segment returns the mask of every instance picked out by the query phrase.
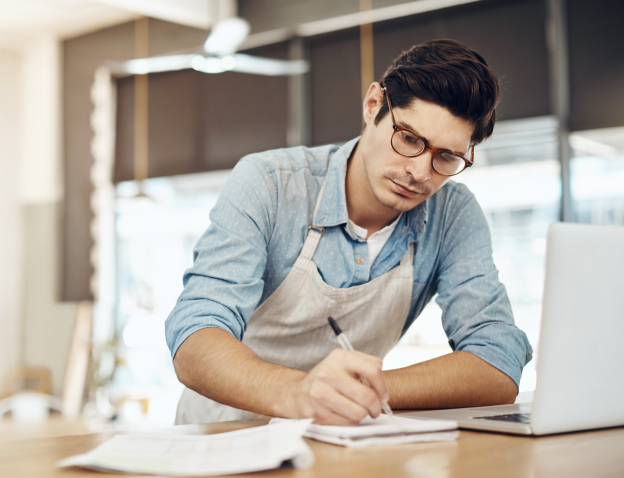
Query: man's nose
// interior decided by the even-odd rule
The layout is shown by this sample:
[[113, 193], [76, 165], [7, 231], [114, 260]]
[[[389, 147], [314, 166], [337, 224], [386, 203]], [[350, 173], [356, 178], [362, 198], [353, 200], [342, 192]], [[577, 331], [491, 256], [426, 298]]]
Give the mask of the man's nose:
[[432, 153], [428, 150], [417, 156], [410, 159], [406, 167], [406, 171], [418, 182], [424, 182], [431, 178], [432, 172]]

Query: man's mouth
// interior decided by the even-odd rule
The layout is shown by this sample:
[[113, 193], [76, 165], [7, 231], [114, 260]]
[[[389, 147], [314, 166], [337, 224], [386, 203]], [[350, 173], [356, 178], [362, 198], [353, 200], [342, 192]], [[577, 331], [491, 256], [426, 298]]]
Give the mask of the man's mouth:
[[391, 180], [394, 186], [396, 191], [401, 195], [404, 196], [411, 198], [415, 197], [421, 193], [407, 188]]

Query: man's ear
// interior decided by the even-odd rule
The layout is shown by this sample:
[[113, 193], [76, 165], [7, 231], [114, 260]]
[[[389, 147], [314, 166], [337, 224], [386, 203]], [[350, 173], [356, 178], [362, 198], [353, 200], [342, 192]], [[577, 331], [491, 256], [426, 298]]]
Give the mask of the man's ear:
[[374, 124], [374, 120], [384, 103], [384, 94], [379, 83], [374, 81], [370, 86], [364, 99], [363, 108], [363, 117], [366, 125], [371, 126]]

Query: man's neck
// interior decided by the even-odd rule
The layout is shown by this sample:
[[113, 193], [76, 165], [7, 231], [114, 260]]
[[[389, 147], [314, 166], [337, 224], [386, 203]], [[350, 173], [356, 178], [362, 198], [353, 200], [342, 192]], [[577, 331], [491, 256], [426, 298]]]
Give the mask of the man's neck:
[[345, 187], [346, 191], [346, 199], [349, 218], [357, 225], [367, 230], [369, 236], [383, 228], [394, 221], [400, 213], [381, 204], [374, 195], [369, 183], [367, 177], [362, 155], [362, 149], [361, 144], [358, 144], [348, 162]]

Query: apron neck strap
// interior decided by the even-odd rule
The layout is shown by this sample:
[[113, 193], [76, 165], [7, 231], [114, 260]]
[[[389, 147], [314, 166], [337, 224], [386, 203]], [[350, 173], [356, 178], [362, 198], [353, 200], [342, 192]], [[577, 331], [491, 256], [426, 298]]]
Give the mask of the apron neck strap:
[[316, 226], [309, 226], [308, 233], [304, 245], [300, 254], [300, 257], [311, 261], [314, 254], [319, 243], [321, 237], [324, 232], [324, 228], [314, 227]]
[[413, 274], [413, 266], [414, 248], [415, 242], [409, 242], [408, 249], [404, 255], [401, 259], [400, 263], [400, 267], [402, 271], [400, 276], [411, 277]]
[[[311, 227], [315, 227], [316, 225], [317, 212], [321, 203], [325, 188], [327, 180], [327, 175], [326, 175], [323, 182], [318, 198], [316, 204], [313, 216], [313, 220], [312, 225]], [[319, 229], [323, 229], [321, 228], [316, 228]]]
[[324, 228], [316, 225], [316, 217], [324, 192], [327, 179], [327, 175], [326, 175], [321, 188], [316, 204], [314, 212], [312, 225], [308, 229], [308, 233], [302, 250], [299, 256], [311, 261], [321, 237], [324, 232]]

